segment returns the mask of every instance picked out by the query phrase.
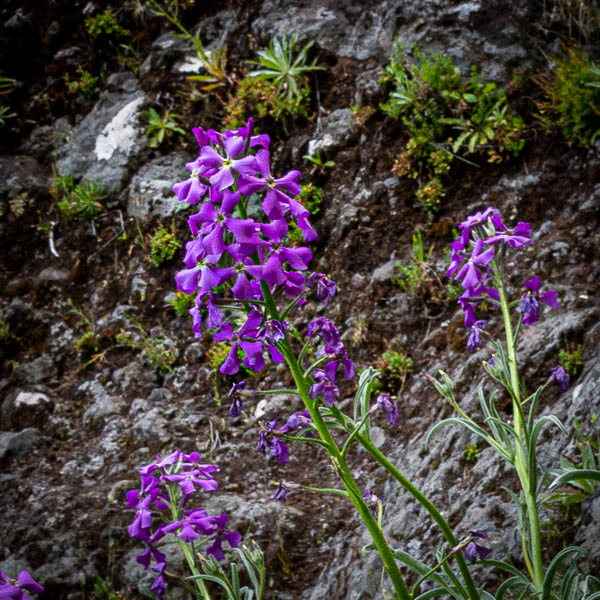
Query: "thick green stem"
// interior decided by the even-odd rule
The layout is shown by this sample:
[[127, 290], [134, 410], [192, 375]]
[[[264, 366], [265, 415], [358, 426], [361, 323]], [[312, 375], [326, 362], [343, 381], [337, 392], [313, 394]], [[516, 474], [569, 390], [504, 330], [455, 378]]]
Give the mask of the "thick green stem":
[[516, 357], [516, 339], [513, 333], [509, 305], [502, 280], [497, 269], [495, 270], [500, 298], [500, 305], [504, 322], [513, 406], [513, 414], [514, 428], [518, 438], [515, 442], [515, 466], [525, 498], [529, 523], [530, 549], [531, 556], [529, 556], [525, 531], [522, 540], [524, 558], [534, 584], [538, 592], [541, 593], [544, 578], [543, 571], [539, 515], [536, 497], [536, 491], [533, 487], [532, 477], [535, 481], [535, 475], [528, 472], [528, 460], [524, 449], [528, 449], [529, 444], [523, 412], [520, 390], [519, 376]]
[[[410, 600], [410, 593], [397, 564], [392, 550], [385, 539], [382, 531], [364, 499], [345, 459], [330, 432], [318, 408], [317, 403], [309, 397], [309, 386], [303, 370], [286, 338], [277, 345], [284, 357], [293, 377], [302, 400], [310, 414], [314, 426], [326, 446], [334, 467], [346, 490], [350, 499], [366, 526], [372, 538], [373, 543], [380, 555], [385, 569], [389, 576], [399, 600]], [[261, 286], [268, 310], [271, 318], [280, 320], [280, 316], [277, 311], [269, 289], [265, 282], [261, 282]]]
[[[445, 539], [452, 548], [459, 544], [447, 522], [432, 502], [400, 471], [389, 460], [371, 441], [357, 433], [357, 440], [386, 471], [411, 495], [418, 501], [428, 513], [440, 529]], [[457, 553], [456, 558], [458, 566], [466, 586], [469, 598], [473, 600], [479, 600], [480, 597], [477, 591], [467, 565], [462, 554]]]

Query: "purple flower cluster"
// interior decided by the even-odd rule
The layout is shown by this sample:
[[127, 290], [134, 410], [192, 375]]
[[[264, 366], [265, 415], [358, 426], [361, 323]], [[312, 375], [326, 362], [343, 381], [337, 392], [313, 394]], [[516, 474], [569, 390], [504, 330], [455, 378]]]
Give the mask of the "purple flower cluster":
[[380, 408], [383, 410], [390, 425], [397, 426], [399, 418], [397, 405], [394, 401], [389, 393], [377, 395], [376, 402], [371, 409], [371, 413]]
[[277, 457], [279, 464], [283, 465], [289, 461], [289, 450], [285, 441], [276, 436], [291, 434], [298, 430], [306, 430], [311, 426], [312, 422], [309, 412], [306, 410], [299, 412], [293, 413], [281, 428], [276, 429], [277, 423], [277, 418], [267, 423], [259, 433], [259, 438], [257, 448], [263, 454]]
[[211, 543], [203, 551], [208, 555], [212, 555], [219, 560], [224, 558], [222, 545], [225, 540], [232, 548], [238, 547], [242, 536], [236, 531], [229, 532], [225, 530], [228, 518], [228, 514], [210, 515], [204, 508], [187, 508], [188, 499], [198, 488], [208, 492], [216, 490], [218, 485], [212, 474], [219, 471], [217, 466], [200, 463], [200, 455], [196, 452], [185, 454], [178, 450], [163, 459], [157, 457], [155, 462], [140, 468], [141, 482], [140, 490], [129, 490], [126, 495], [127, 501], [126, 508], [136, 510], [135, 518], [128, 528], [128, 532], [131, 537], [145, 543], [145, 551], [135, 560], [148, 569], [153, 560], [156, 564], [152, 568], [158, 575], [151, 588], [160, 599], [166, 588], [165, 572], [167, 565], [165, 555], [159, 548], [167, 534], [173, 533], [185, 543], [198, 542]]
[[[447, 276], [461, 282], [464, 291], [458, 301], [465, 314], [464, 324], [470, 331], [467, 344], [467, 349], [474, 350], [481, 344], [481, 333], [487, 325], [487, 320], [478, 319], [475, 312], [478, 304], [487, 298], [495, 307], [499, 302], [499, 292], [494, 283], [494, 272], [491, 266], [496, 257], [503, 252], [505, 247], [521, 249], [532, 243], [530, 223], [520, 222], [511, 230], [504, 223], [498, 210], [490, 206], [487, 209], [470, 216], [458, 226], [461, 232], [457, 240], [453, 242], [449, 268], [446, 272]], [[533, 325], [537, 322], [539, 311], [538, 299], [552, 307], [558, 307], [557, 292], [549, 291], [539, 295], [540, 281], [537, 275], [534, 278], [525, 282], [528, 292], [522, 296], [519, 309], [523, 314], [523, 323]]]
[[[235, 374], [240, 368], [240, 354], [247, 369], [258, 371], [265, 365], [265, 352], [276, 363], [284, 360], [276, 345], [284, 336], [285, 323], [269, 320], [264, 311], [264, 288], [281, 290], [291, 298], [297, 298], [314, 288], [318, 299], [326, 304], [336, 291], [336, 284], [321, 274], [304, 275], [312, 256], [310, 249], [304, 246], [286, 246], [286, 237], [291, 221], [301, 230], [305, 242], [314, 241], [317, 236], [308, 219], [310, 212], [294, 198], [302, 191], [298, 183], [301, 173], [294, 169], [278, 179], [271, 174], [269, 147], [270, 141], [268, 135], [254, 135], [252, 118], [245, 127], [221, 133], [200, 128], [193, 129], [200, 148], [198, 157], [186, 165], [191, 174], [188, 179], [172, 186], [177, 199], [199, 207], [197, 212], [189, 217], [188, 222], [193, 239], [186, 244], [185, 268], [176, 274], [177, 289], [188, 294], [197, 293], [195, 305], [190, 311], [196, 337], [201, 337], [202, 320], [213, 332], [215, 341], [230, 341], [231, 351], [220, 369], [224, 374]], [[226, 296], [233, 297], [231, 302], [254, 307], [243, 324], [238, 328], [227, 322], [221, 308]], [[262, 212], [255, 208], [249, 217], [249, 200], [258, 196]]]
[[45, 589], [39, 584], [38, 584], [28, 572], [24, 570], [19, 573], [16, 580], [12, 580], [4, 572], [0, 570], [0, 599], [7, 600], [28, 600], [28, 596], [24, 592], [26, 591], [35, 595], [42, 593]]
[[567, 391], [569, 384], [569, 375], [562, 366], [556, 366], [551, 369], [551, 375], [548, 381], [555, 381], [561, 391]]
[[312, 374], [315, 381], [309, 390], [310, 397], [314, 399], [322, 396], [325, 403], [331, 407], [338, 398], [340, 393], [337, 384], [337, 374], [340, 367], [345, 379], [352, 379], [354, 375], [354, 363], [348, 356], [337, 329], [333, 323], [324, 317], [318, 317], [310, 322], [307, 327], [307, 335], [311, 338], [318, 336], [322, 339], [322, 346], [315, 355], [322, 357], [332, 359], [325, 362], [323, 369], [315, 369]]

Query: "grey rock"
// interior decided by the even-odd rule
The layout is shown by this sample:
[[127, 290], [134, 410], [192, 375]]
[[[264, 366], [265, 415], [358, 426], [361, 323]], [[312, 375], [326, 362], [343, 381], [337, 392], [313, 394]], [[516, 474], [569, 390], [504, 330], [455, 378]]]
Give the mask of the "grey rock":
[[163, 219], [171, 218], [175, 213], [191, 208], [187, 203], [178, 201], [171, 188], [174, 182], [187, 180], [191, 174], [184, 166], [191, 159], [184, 153], [176, 152], [168, 155], [158, 157], [143, 165], [140, 169], [132, 178], [128, 188], [128, 198], [127, 211], [130, 216], [142, 218], [150, 216], [157, 216]]
[[351, 109], [336, 109], [322, 120], [322, 128], [316, 139], [309, 141], [308, 150], [309, 155], [314, 156], [319, 149], [326, 153], [335, 151], [346, 146], [351, 142], [355, 132], [353, 115]]
[[114, 195], [118, 193], [135, 167], [148, 142], [143, 132], [143, 124], [140, 117], [142, 109], [148, 101], [142, 92], [128, 93], [120, 93], [108, 92], [101, 95], [100, 100], [75, 128], [70, 140], [60, 148], [57, 164], [60, 175], [70, 175], [77, 179], [98, 180], [106, 192]]
[[46, 168], [42, 167], [35, 159], [30, 156], [20, 156], [0, 156], [0, 199], [5, 198], [11, 198], [21, 193], [25, 193], [32, 198], [38, 198], [49, 192], [51, 181], [50, 171]]
[[142, 443], [153, 444], [159, 442], [165, 444], [171, 440], [171, 436], [168, 430], [168, 422], [161, 414], [160, 409], [153, 408], [136, 419], [132, 429], [132, 433], [135, 440]]
[[18, 379], [23, 382], [29, 384], [37, 384], [53, 376], [56, 372], [56, 368], [52, 359], [49, 355], [44, 354], [30, 362], [26, 362], [21, 364], [15, 369], [15, 373]]
[[372, 285], [378, 283], [393, 281], [395, 276], [395, 267], [397, 260], [393, 253], [392, 256], [386, 263], [376, 268], [375, 268], [371, 276], [370, 283]]
[[135, 92], [137, 88], [137, 80], [134, 74], [129, 72], [112, 73], [107, 79], [106, 84], [108, 87], [113, 88], [117, 91], [121, 91], [129, 93]]
[[153, 71], [170, 69], [174, 62], [181, 61], [190, 51], [192, 44], [188, 41], [177, 38], [169, 32], [156, 39], [153, 43], [150, 52], [142, 64], [139, 71], [140, 76], [146, 76]]
[[16, 459], [20, 458], [31, 451], [42, 437], [41, 432], [35, 428], [29, 427], [17, 432], [0, 432], [0, 460], [11, 458]]
[[47, 267], [40, 272], [37, 277], [36, 280], [37, 283], [63, 282], [69, 279], [70, 275], [68, 272], [54, 267]]
[[85, 426], [87, 424], [96, 425], [105, 421], [109, 416], [117, 413], [119, 409], [116, 399], [108, 394], [103, 386], [97, 381], [93, 381], [82, 384], [78, 389], [78, 392], [85, 392], [91, 395], [93, 399], [93, 404], [83, 413], [82, 422]]

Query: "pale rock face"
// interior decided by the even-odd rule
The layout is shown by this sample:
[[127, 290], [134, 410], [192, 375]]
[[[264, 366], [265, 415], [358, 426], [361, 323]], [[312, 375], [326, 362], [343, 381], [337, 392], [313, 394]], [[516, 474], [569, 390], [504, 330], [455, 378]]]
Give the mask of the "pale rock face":
[[144, 101], [144, 97], [140, 97], [125, 105], [106, 126], [96, 140], [95, 150], [95, 154], [98, 160], [109, 160], [117, 150], [127, 156], [132, 149], [137, 131], [137, 118], [140, 107]]

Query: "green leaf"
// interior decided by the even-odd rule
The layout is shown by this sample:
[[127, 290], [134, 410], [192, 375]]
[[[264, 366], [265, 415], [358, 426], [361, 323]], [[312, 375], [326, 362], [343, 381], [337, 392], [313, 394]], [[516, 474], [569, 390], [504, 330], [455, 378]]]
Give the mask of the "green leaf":
[[561, 563], [570, 555], [583, 552], [583, 549], [579, 547], [575, 547], [571, 546], [564, 549], [555, 556], [549, 565], [543, 582], [541, 600], [551, 600], [552, 596], [552, 588], [555, 574]]
[[472, 104], [477, 102], [477, 97], [473, 94], [469, 93], [465, 93], [464, 95], [463, 93], [463, 99], [467, 102]]
[[600, 470], [582, 469], [575, 469], [571, 471], [568, 471], [555, 479], [550, 485], [550, 489], [554, 489], [559, 486], [564, 485], [573, 481], [583, 481], [585, 480], [600, 481]]

